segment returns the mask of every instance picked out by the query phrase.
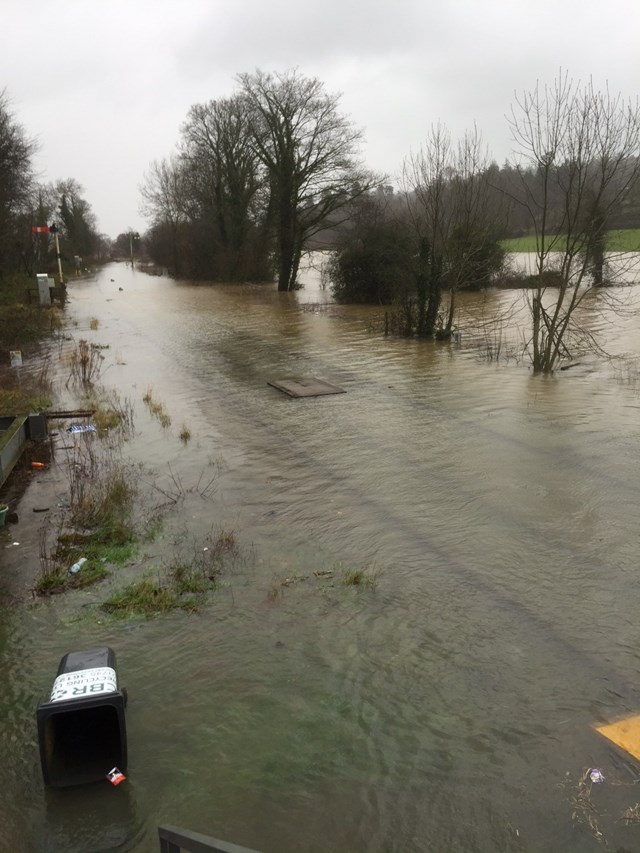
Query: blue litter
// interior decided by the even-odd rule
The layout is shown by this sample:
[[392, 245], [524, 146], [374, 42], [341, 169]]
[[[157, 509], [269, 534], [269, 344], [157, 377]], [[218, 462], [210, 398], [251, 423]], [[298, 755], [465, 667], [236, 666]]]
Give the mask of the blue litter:
[[97, 431], [96, 426], [91, 424], [74, 424], [69, 426], [66, 431], [70, 433], [93, 432]]

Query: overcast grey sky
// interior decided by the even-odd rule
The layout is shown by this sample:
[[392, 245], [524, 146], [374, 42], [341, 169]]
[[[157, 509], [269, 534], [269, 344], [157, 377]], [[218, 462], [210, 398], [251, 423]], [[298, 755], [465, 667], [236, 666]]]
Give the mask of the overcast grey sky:
[[150, 162], [172, 153], [190, 105], [231, 94], [236, 74], [257, 69], [282, 71], [294, 67], [325, 82], [328, 90], [343, 92], [342, 108], [365, 133], [364, 159], [370, 168], [395, 176], [405, 156], [420, 146], [432, 125], [442, 121], [457, 136], [476, 123], [495, 159], [502, 163], [511, 150], [506, 117], [516, 91], [534, 88], [536, 81], [551, 82], [561, 66], [577, 79], [593, 78], [598, 86], [635, 98], [640, 90], [640, 0], [445, 0], [327, 0], [315, 4], [289, 0], [0, 0], [0, 89], [7, 88], [15, 115], [30, 135], [37, 138], [40, 148], [36, 163], [43, 182], [72, 177], [81, 183], [103, 231], [113, 238], [130, 226], [142, 230], [147, 226], [140, 214], [138, 187]]

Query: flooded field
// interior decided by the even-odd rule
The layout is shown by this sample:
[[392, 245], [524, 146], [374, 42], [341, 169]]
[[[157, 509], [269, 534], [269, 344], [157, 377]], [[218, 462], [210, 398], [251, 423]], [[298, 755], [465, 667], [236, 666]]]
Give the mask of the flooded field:
[[[584, 307], [584, 317], [621, 361], [591, 357], [552, 378], [534, 377], [521, 356], [524, 334], [514, 324], [524, 297], [513, 290], [460, 300], [461, 345], [387, 339], [371, 331], [381, 317], [376, 309], [333, 305], [313, 272], [300, 292], [279, 295], [272, 286], [197, 286], [112, 265], [90, 280], [70, 283], [69, 334], [104, 346], [103, 380], [134, 405], [136, 432], [123, 451], [169, 484], [177, 476], [186, 494], [155, 540], [141, 547], [140, 561], [95, 587], [34, 603], [26, 593], [38, 570], [37, 481], [28, 487], [18, 525], [0, 529], [0, 585], [7, 604], [0, 625], [0, 784], [0, 852], [155, 851], [157, 824], [170, 823], [270, 853], [461, 851], [640, 850], [640, 825], [623, 817], [640, 800], [638, 767], [593, 730], [594, 724], [640, 712], [640, 529], [640, 386], [637, 382], [640, 332], [634, 287], [625, 291], [626, 311], [615, 316], [597, 295]], [[34, 713], [64, 652], [100, 645], [114, 647], [129, 700], [127, 715], [130, 758], [126, 784], [51, 792], [42, 787]], [[243, 554], [200, 612], [121, 621], [99, 612], [96, 605], [134, 573], [169, 560], [176, 549], [198, 548], [212, 529], [234, 530]], [[344, 395], [292, 400], [266, 383], [290, 375], [315, 376], [345, 389]], [[163, 429], [141, 399], [150, 387], [166, 407], [172, 425]], [[341, 567], [365, 568], [375, 583], [351, 587], [340, 582]], [[605, 783], [586, 786], [579, 781], [592, 766], [601, 769]], [[513, 357], [505, 363], [491, 360], [503, 335]], [[215, 489], [204, 497], [197, 486], [215, 476]], [[486, 319], [503, 314], [502, 332]], [[59, 367], [59, 391], [64, 401], [64, 369]], [[179, 440], [186, 424], [192, 440]]]

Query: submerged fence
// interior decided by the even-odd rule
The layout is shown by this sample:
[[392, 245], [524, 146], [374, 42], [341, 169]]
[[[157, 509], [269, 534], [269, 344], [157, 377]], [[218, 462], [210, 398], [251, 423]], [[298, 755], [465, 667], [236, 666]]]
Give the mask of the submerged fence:
[[188, 853], [259, 853], [257, 851], [224, 841], [169, 825], [158, 827], [158, 832], [160, 843], [160, 853], [180, 853], [184, 851]]

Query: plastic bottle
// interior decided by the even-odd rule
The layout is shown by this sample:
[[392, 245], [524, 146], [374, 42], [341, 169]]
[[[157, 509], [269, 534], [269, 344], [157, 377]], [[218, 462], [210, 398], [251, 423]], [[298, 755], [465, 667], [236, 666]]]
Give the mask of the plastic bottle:
[[72, 574], [79, 572], [84, 563], [87, 562], [87, 558], [82, 557], [69, 568], [69, 573]]

